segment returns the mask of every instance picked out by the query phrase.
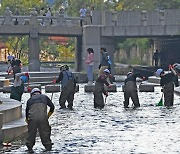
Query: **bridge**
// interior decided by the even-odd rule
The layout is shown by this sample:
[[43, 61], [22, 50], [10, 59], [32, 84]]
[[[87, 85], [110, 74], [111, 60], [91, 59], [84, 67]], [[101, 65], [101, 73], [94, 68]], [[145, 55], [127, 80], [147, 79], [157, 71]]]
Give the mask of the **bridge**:
[[[114, 51], [114, 39], [136, 37], [146, 37], [158, 39], [163, 38], [180, 38], [180, 9], [148, 11], [122, 11], [116, 12], [102, 11], [94, 10], [92, 16], [92, 21], [89, 13], [85, 19], [78, 17], [67, 17], [62, 13], [57, 12], [54, 16], [48, 17], [42, 16], [38, 16], [36, 11], [34, 10], [31, 11], [29, 16], [14, 16], [7, 7], [3, 16], [0, 16], [0, 35], [29, 35], [29, 71], [40, 71], [40, 64], [39, 55], [40, 51], [39, 42], [39, 36], [58, 36], [75, 37], [77, 41], [76, 42], [76, 58], [75, 65], [76, 71], [80, 71], [85, 69], [84, 63], [82, 59], [86, 56], [86, 49], [90, 47], [95, 50], [95, 63], [94, 67], [98, 68], [99, 63], [100, 59], [100, 53], [99, 51], [101, 47], [106, 47], [109, 52], [111, 57], [113, 57]], [[83, 21], [83, 25], [80, 25], [81, 21]]]

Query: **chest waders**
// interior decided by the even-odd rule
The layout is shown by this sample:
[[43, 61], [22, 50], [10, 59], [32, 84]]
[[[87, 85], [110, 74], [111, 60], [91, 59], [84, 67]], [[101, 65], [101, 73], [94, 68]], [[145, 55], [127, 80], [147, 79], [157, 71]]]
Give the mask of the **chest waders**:
[[75, 90], [74, 87], [75, 87], [74, 84], [74, 78], [71, 72], [64, 71], [63, 76], [63, 78], [66, 77], [63, 81], [62, 79], [62, 90], [60, 95], [59, 102], [61, 108], [66, 108], [65, 102], [67, 101], [68, 103], [68, 108], [71, 109], [72, 109], [74, 97]]

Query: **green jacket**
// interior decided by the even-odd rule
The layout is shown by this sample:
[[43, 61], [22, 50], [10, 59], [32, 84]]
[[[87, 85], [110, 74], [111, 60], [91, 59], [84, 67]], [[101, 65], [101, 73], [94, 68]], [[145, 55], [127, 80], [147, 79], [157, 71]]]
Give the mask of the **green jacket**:
[[20, 84], [22, 85], [16, 87], [12, 86], [11, 89], [11, 91], [10, 98], [13, 99], [20, 101], [21, 101], [21, 98], [24, 91], [24, 83]]

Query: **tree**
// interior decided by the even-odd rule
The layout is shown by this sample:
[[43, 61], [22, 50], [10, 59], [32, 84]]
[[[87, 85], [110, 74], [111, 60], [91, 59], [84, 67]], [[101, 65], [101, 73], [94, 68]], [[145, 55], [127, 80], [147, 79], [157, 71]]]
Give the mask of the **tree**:
[[147, 10], [164, 9], [176, 9], [180, 8], [180, 4], [179, 6], [180, 0], [121, 0], [121, 1], [117, 3], [116, 10]]
[[41, 0], [3, 0], [2, 3], [2, 5], [0, 9], [0, 13], [3, 14], [5, 9], [7, 8], [5, 7], [9, 7], [13, 14], [17, 14], [17, 10], [18, 11], [19, 15], [30, 14], [28, 13], [32, 10], [30, 9], [35, 7], [37, 11], [40, 10], [41, 7], [46, 5], [44, 4], [46, 3], [39, 1]]

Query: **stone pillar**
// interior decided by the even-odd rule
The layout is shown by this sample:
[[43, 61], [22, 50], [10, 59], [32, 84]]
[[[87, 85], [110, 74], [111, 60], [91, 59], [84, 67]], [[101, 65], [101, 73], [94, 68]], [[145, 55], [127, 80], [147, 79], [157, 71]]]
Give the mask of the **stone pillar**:
[[11, 25], [12, 23], [12, 13], [9, 8], [8, 6], [5, 10], [4, 15], [4, 25]]
[[40, 61], [39, 56], [40, 52], [39, 41], [38, 30], [34, 28], [30, 30], [29, 40], [28, 45], [29, 43], [29, 52], [28, 56], [29, 60], [29, 64], [28, 67], [29, 71], [40, 71]]
[[[95, 53], [94, 59], [94, 63], [93, 68], [94, 72], [98, 72], [98, 67], [100, 63], [101, 57], [100, 49], [101, 47], [105, 47], [107, 50], [112, 61], [112, 74], [114, 74], [114, 44], [113, 40], [109, 38], [101, 37], [101, 26], [94, 26], [90, 25], [92, 26], [84, 26], [83, 29], [83, 38], [82, 43], [83, 41], [82, 48], [82, 58], [84, 57], [85, 58], [87, 54], [87, 48], [93, 48], [94, 50], [94, 55]], [[82, 64], [82, 70], [86, 71], [86, 65], [83, 59], [82, 60], [81, 58]]]
[[[87, 48], [93, 48], [94, 50], [94, 55], [95, 53], [94, 60], [94, 64], [93, 69], [96, 73], [98, 71], [98, 67], [100, 63], [100, 50], [101, 46], [100, 31], [100, 26], [84, 26], [83, 29], [83, 34], [82, 43], [83, 41], [82, 48], [82, 58], [87, 56]], [[81, 59], [82, 65], [82, 70], [85, 71], [86, 71], [86, 65], [83, 59]]]
[[76, 51], [75, 56], [75, 71], [77, 71], [78, 72], [82, 70], [82, 36], [81, 38], [80, 36], [76, 38], [76, 44], [75, 42], [76, 46], [76, 50], [74, 51]]
[[2, 131], [3, 119], [3, 113], [0, 113], [0, 145], [2, 145], [4, 139], [4, 135]]
[[30, 21], [31, 28], [29, 34], [29, 42], [28, 40], [29, 48], [29, 52], [28, 56], [29, 60], [29, 64], [28, 67], [29, 71], [40, 71], [40, 62], [39, 57], [40, 51], [39, 42], [38, 27], [37, 29], [38, 24], [37, 19], [37, 13], [34, 8], [31, 12], [31, 16]]

